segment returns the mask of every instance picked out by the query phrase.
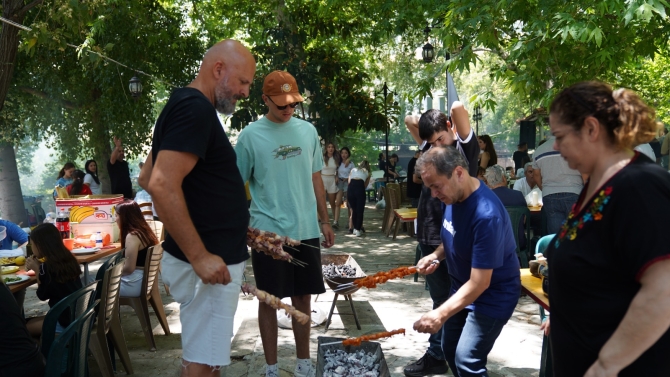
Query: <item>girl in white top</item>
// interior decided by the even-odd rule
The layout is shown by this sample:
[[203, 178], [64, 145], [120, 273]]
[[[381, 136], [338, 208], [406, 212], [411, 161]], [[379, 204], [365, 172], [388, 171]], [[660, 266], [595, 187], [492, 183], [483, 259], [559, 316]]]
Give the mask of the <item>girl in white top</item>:
[[95, 160], [87, 160], [85, 164], [85, 168], [86, 174], [84, 178], [84, 184], [88, 185], [90, 189], [93, 194], [98, 195], [102, 194], [101, 186], [100, 181], [97, 174], [97, 164]]
[[[342, 147], [340, 150], [340, 154], [341, 162], [338, 168], [338, 188], [339, 190], [336, 197], [336, 219], [339, 219], [339, 213], [342, 203], [346, 201], [347, 197], [348, 180], [350, 171], [354, 168], [354, 164], [350, 161], [351, 153], [348, 147]], [[353, 229], [351, 219], [351, 209], [348, 208], [349, 215], [348, 218], [348, 227], [351, 233], [353, 233]]]
[[333, 214], [333, 228], [338, 229], [339, 211], [339, 206], [336, 206], [336, 200], [338, 189], [336, 181], [337, 169], [340, 164], [340, 156], [333, 143], [328, 143], [323, 155], [324, 163], [321, 173], [322, 178], [328, 201], [330, 203], [331, 211]]
[[349, 181], [349, 186], [347, 194], [349, 205], [352, 211], [352, 216], [353, 234], [356, 236], [361, 236], [363, 232], [363, 214], [365, 207], [366, 198], [365, 191], [370, 179], [369, 170], [370, 170], [369, 163], [365, 159], [358, 167], [351, 170], [348, 181]]

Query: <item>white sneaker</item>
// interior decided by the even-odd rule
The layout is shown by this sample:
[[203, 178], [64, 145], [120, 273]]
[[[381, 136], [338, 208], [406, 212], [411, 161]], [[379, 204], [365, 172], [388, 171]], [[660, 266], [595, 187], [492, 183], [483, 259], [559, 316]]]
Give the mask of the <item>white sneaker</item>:
[[273, 369], [268, 365], [266, 363], [266, 368], [265, 377], [279, 377], [279, 372], [278, 368], [276, 363]]
[[353, 234], [357, 237], [361, 237], [362, 235], [361, 231], [359, 230], [357, 230], [355, 229]]
[[311, 362], [307, 367], [303, 366], [304, 365], [297, 364], [295, 369], [294, 372], [294, 377], [315, 377], [316, 373], [316, 369]]

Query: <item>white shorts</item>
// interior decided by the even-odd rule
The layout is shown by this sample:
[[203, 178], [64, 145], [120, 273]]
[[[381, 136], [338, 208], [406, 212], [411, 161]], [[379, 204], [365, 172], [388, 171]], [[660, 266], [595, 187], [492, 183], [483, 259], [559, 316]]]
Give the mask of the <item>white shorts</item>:
[[120, 288], [120, 297], [139, 297], [141, 292], [142, 283], [144, 270], [140, 267], [128, 275], [121, 277]]
[[204, 284], [200, 278], [196, 275], [191, 265], [172, 256], [167, 251], [163, 254], [162, 263], [162, 279], [170, 288], [170, 292], [173, 297], [180, 305], [180, 320], [182, 327], [182, 357], [184, 361], [216, 367], [230, 365], [230, 358], [231, 344], [233, 336], [234, 316], [237, 309], [245, 262], [227, 266], [233, 282], [238, 284]]
[[326, 192], [329, 194], [336, 194], [339, 190], [337, 186], [336, 180], [336, 176], [328, 176], [322, 175], [322, 178]]

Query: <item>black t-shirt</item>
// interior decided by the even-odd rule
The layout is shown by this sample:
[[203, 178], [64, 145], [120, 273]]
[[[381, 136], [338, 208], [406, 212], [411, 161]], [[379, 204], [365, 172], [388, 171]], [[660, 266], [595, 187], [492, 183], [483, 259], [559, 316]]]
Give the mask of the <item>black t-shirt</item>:
[[515, 151], [513, 154], [513, 159], [515, 166], [515, 173], [518, 169], [523, 168], [526, 163], [530, 162], [530, 158], [527, 152], [519, 151]]
[[127, 199], [133, 199], [132, 186], [130, 178], [130, 173], [128, 163], [127, 161], [120, 160], [116, 160], [114, 164], [107, 160], [107, 167], [111, 182], [111, 186], [112, 194], [122, 194]]
[[[192, 88], [181, 88], [174, 91], [158, 119], [155, 128], [152, 149], [153, 161], [157, 161], [160, 151], [167, 150], [190, 153], [198, 156], [198, 161], [191, 172], [183, 179], [182, 188], [190, 217], [208, 252], [221, 256], [226, 264], [237, 264], [249, 258], [246, 243], [246, 230], [249, 224], [249, 212], [247, 206], [246, 191], [236, 163], [236, 155], [227, 137], [211, 102], [199, 90]], [[180, 248], [168, 232], [163, 248], [173, 256], [183, 261], [189, 262]]]
[[[64, 283], [61, 283], [53, 279], [48, 270], [48, 265], [45, 263], [41, 263], [39, 270], [39, 285], [36, 292], [37, 297], [41, 300], [44, 301], [48, 300], [48, 304], [50, 308], [55, 305], [63, 299], [83, 287], [80, 277], [75, 277], [69, 281]], [[68, 310], [66, 310], [59, 316], [58, 321], [63, 327], [67, 327], [71, 322], [70, 314]]]
[[44, 366], [38, 346], [32, 339], [26, 327], [24, 318], [16, 301], [9, 289], [2, 283], [0, 283], [0, 377], [18, 376], [23, 377], [30, 377], [43, 376], [44, 370]]
[[[430, 245], [441, 245], [440, 233], [442, 224], [444, 209], [443, 204], [439, 199], [432, 197], [430, 189], [423, 185], [417, 210], [417, 239], [419, 243]], [[478, 141], [471, 129], [470, 135], [466, 138], [465, 142], [461, 142], [460, 138], [453, 144], [461, 153], [465, 158], [468, 163], [468, 169], [470, 176], [476, 177], [478, 168], [477, 162], [479, 155], [479, 148]]]
[[417, 159], [413, 158], [409, 161], [407, 172], [408, 170], [407, 177], [407, 197], [412, 198], [419, 198], [421, 193], [421, 184], [414, 183], [413, 178], [415, 171], [415, 167]]
[[[640, 279], [648, 267], [657, 261], [670, 258], [670, 250], [667, 239], [667, 219], [670, 212], [670, 174], [638, 152], [631, 162], [602, 186], [579, 214], [573, 210], [556, 238], [552, 240], [547, 251], [550, 276], [551, 334], [554, 374], [558, 376], [582, 376], [595, 361], [602, 347], [619, 325], [640, 288]], [[619, 377], [658, 376], [670, 376], [670, 332], [666, 331], [656, 343], [629, 366], [619, 373]], [[585, 186], [575, 208], [585, 201]]]
[[654, 152], [656, 158], [658, 159], [662, 157], [661, 152], [661, 145], [659, 141], [655, 139], [651, 141], [650, 140], [649, 144]]

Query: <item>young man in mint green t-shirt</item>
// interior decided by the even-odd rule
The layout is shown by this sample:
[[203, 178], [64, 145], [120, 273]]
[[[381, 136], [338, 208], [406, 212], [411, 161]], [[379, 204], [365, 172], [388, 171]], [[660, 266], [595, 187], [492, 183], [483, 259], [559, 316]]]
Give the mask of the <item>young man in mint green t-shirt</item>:
[[[243, 180], [248, 181], [252, 200], [250, 210], [252, 227], [300, 240], [303, 244], [295, 250], [285, 249], [296, 258], [307, 263], [307, 267], [297, 267], [284, 261], [275, 260], [264, 254], [252, 251], [252, 262], [257, 287], [281, 298], [291, 297], [293, 306], [303, 313], [311, 313], [310, 295], [325, 293], [322, 277], [319, 244], [319, 237], [322, 232], [326, 240], [321, 244], [328, 249], [334, 242], [334, 234], [329, 222], [321, 173], [323, 162], [320, 140], [313, 125], [293, 116], [295, 107], [303, 100], [295, 80], [288, 72], [274, 71], [264, 78], [263, 99], [269, 111], [263, 118], [250, 124], [240, 133], [236, 147], [237, 163]], [[266, 377], [277, 377], [277, 323], [276, 310], [264, 303], [259, 303], [259, 323], [267, 366]], [[315, 370], [310, 360], [309, 349], [310, 324], [302, 325], [293, 320], [293, 326], [298, 362], [294, 374], [299, 377], [315, 375]]]

